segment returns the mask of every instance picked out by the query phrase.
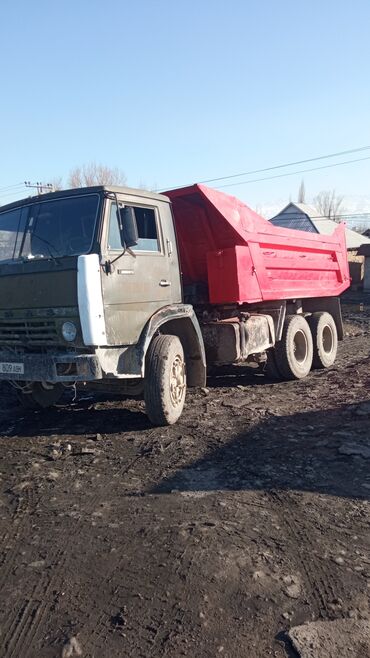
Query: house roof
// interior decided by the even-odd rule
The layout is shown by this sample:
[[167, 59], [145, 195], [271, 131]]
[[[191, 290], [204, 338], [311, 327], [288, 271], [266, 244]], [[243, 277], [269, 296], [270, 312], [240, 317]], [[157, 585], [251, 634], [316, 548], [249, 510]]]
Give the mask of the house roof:
[[[298, 222], [297, 212], [305, 214], [310, 221], [315, 232], [326, 235], [331, 235], [334, 231], [337, 225], [336, 221], [324, 217], [320, 217], [319, 212], [316, 208], [310, 205], [302, 203], [295, 203], [291, 202], [269, 221], [274, 222], [283, 215], [292, 217], [293, 223], [296, 218]], [[364, 244], [370, 244], [370, 238], [367, 237], [353, 230], [346, 227], [345, 233], [347, 249], [357, 249]]]
[[[347, 249], [358, 249], [361, 245], [366, 244], [370, 244], [370, 239], [363, 235], [353, 230], [346, 227], [345, 233], [346, 235], [346, 241]], [[312, 219], [319, 233], [324, 234], [332, 234], [337, 225], [335, 221], [329, 219], [322, 218], [318, 219]]]
[[282, 212], [290, 207], [294, 210], [296, 208], [297, 208], [306, 214], [307, 214], [310, 219], [319, 217], [319, 212], [314, 206], [304, 203], [295, 203], [291, 202], [284, 208]]
[[361, 245], [361, 246], [358, 250], [358, 255], [361, 255], [366, 257], [370, 257], [370, 244], [366, 244], [368, 243]]

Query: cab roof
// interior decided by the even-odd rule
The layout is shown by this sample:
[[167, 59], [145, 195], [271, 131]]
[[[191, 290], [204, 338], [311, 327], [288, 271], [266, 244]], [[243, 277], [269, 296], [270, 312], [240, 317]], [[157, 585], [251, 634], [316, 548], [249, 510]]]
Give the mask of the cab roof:
[[32, 203], [40, 200], [45, 201], [60, 198], [84, 194], [97, 193], [109, 193], [124, 194], [130, 196], [139, 196], [147, 199], [163, 201], [169, 203], [168, 197], [157, 193], [142, 189], [117, 186], [103, 185], [99, 185], [95, 186], [75, 188], [57, 191], [44, 194], [31, 196], [0, 206], [0, 213], [7, 210]]

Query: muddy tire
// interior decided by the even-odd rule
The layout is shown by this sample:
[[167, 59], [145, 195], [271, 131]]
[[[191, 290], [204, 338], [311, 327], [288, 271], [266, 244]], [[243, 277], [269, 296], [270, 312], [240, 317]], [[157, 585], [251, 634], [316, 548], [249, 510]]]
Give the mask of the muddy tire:
[[41, 408], [40, 406], [34, 399], [31, 392], [29, 393], [24, 393], [20, 390], [16, 390], [16, 396], [20, 404], [24, 409], [31, 410], [37, 410]]
[[49, 407], [57, 404], [63, 395], [65, 388], [60, 384], [56, 384], [52, 386], [47, 386], [40, 382], [33, 382], [28, 388], [28, 392], [22, 392], [21, 390], [17, 390], [17, 397], [21, 405], [26, 409], [33, 410], [37, 410]]
[[311, 332], [308, 323], [304, 317], [300, 315], [289, 316], [285, 319], [283, 331], [281, 340], [276, 345], [275, 351], [276, 365], [283, 379], [290, 380], [305, 378], [311, 370], [313, 357], [313, 341]]
[[264, 366], [263, 373], [264, 371], [265, 376], [272, 380], [281, 380], [282, 377], [279, 371], [276, 363], [275, 352], [274, 348], [270, 348], [267, 352], [267, 360]]
[[159, 426], [170, 425], [176, 422], [181, 415], [184, 405], [186, 393], [186, 375], [184, 354], [182, 345], [178, 337], [169, 335], [161, 335], [154, 338], [148, 350], [146, 360], [146, 371], [144, 387], [144, 398], [148, 417], [153, 424]]
[[336, 358], [338, 346], [338, 338], [336, 325], [333, 317], [327, 312], [316, 312], [311, 315], [308, 320], [313, 339], [313, 369], [319, 369], [328, 368], [334, 364]]

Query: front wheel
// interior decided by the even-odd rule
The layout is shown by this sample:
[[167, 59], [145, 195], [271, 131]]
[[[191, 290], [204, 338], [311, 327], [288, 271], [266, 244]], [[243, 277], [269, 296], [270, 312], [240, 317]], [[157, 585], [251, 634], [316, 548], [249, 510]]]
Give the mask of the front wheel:
[[181, 415], [184, 406], [186, 393], [186, 372], [184, 354], [182, 345], [178, 337], [170, 335], [160, 335], [153, 339], [148, 350], [146, 358], [146, 369], [144, 387], [144, 398], [148, 417], [153, 424], [159, 426], [174, 424]]
[[54, 385], [43, 382], [31, 382], [22, 389], [17, 389], [16, 391], [19, 402], [25, 409], [34, 410], [38, 410], [52, 406], [58, 403], [62, 397], [65, 390], [62, 384], [58, 383]]

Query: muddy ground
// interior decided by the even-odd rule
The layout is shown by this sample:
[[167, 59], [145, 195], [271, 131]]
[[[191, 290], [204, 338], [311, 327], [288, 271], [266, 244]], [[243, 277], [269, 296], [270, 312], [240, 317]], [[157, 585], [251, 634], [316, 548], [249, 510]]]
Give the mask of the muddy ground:
[[[179, 424], [165, 429], [150, 427], [140, 402], [85, 394], [45, 412], [23, 412], [10, 391], [2, 389], [0, 452], [0, 655], [5, 658], [43, 658], [77, 656], [100, 658], [130, 657], [251, 658], [297, 656], [285, 634], [291, 627], [315, 620], [368, 620], [370, 615], [370, 303], [365, 301], [363, 312], [357, 304], [345, 307], [346, 333], [336, 367], [299, 382], [275, 383], [251, 372], [210, 379], [205, 390], [191, 393]], [[364, 646], [361, 658], [369, 654]]]

